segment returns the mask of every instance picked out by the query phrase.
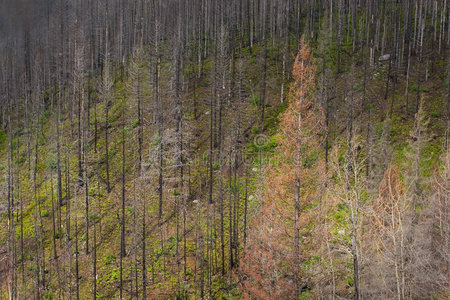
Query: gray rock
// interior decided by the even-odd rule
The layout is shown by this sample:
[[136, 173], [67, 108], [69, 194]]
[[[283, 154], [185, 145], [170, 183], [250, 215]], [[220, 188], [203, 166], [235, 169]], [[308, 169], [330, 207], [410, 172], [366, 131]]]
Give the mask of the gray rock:
[[386, 61], [390, 59], [390, 54], [386, 54], [381, 56], [380, 56], [378, 60], [379, 61]]

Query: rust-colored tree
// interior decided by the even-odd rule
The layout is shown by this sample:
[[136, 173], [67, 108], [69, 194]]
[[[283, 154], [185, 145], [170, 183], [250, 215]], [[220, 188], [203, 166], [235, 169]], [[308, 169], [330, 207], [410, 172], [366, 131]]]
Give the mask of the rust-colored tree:
[[448, 192], [449, 157], [448, 152], [442, 155], [440, 165], [433, 173], [429, 181], [430, 191], [424, 190], [419, 211], [416, 205], [416, 188], [407, 176], [409, 172], [414, 173], [415, 167], [414, 162], [410, 165], [411, 170], [401, 173], [397, 167], [391, 166], [387, 169], [380, 185], [378, 196], [372, 204], [372, 215], [364, 243], [366, 258], [370, 257], [367, 263], [364, 291], [364, 298], [372, 299], [376, 298], [409, 299], [448, 298], [449, 293], [448, 280], [449, 253], [448, 248], [449, 233]]
[[278, 150], [273, 162], [265, 170], [264, 188], [261, 197], [261, 208], [254, 218], [248, 237], [247, 246], [244, 250], [239, 271], [241, 278], [241, 288], [244, 298], [273, 299], [297, 299], [301, 292], [310, 288], [309, 277], [301, 266], [305, 260], [309, 260], [312, 255], [309, 251], [314, 240], [312, 236], [313, 226], [311, 226], [315, 213], [315, 208], [320, 198], [319, 192], [325, 172], [321, 145], [325, 131], [325, 119], [323, 110], [314, 93], [315, 83], [315, 67], [309, 46], [302, 41], [293, 69], [293, 80], [288, 97], [289, 104], [286, 110], [280, 117], [281, 132], [277, 135]]

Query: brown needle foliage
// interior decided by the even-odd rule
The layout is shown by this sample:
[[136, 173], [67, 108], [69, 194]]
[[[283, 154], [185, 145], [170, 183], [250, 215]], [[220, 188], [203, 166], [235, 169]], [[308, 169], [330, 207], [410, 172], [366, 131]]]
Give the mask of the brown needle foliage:
[[239, 271], [241, 278], [241, 288], [244, 298], [271, 299], [295, 299], [301, 291], [309, 288], [308, 276], [300, 267], [302, 261], [309, 259], [312, 254], [309, 250], [314, 242], [312, 237], [313, 223], [315, 216], [314, 208], [320, 197], [320, 186], [324, 181], [324, 166], [322, 156], [320, 151], [325, 129], [324, 112], [314, 94], [316, 70], [309, 47], [306, 43], [302, 42], [293, 69], [293, 80], [288, 97], [289, 104], [286, 110], [280, 117], [281, 132], [277, 135], [278, 153], [272, 163], [265, 169], [265, 179], [259, 214], [254, 217], [248, 239], [248, 243], [243, 255]]

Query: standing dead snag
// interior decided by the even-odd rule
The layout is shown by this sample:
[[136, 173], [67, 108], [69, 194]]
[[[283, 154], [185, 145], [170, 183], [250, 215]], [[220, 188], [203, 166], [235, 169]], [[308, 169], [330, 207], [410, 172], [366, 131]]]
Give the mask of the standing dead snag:
[[[335, 238], [338, 242], [339, 247], [345, 249], [345, 253], [351, 254], [342, 258], [352, 267], [342, 272], [348, 272], [353, 282], [352, 286], [353, 292], [348, 292], [353, 294], [354, 299], [361, 299], [360, 280], [360, 271], [361, 259], [360, 254], [362, 213], [361, 213], [366, 192], [365, 161], [361, 158], [360, 151], [361, 147], [360, 142], [360, 137], [355, 136], [356, 129], [349, 127], [349, 131], [347, 143], [347, 154], [344, 156], [340, 156], [337, 147], [332, 160], [335, 184], [332, 190], [333, 197], [336, 201], [338, 211], [346, 212], [344, 222], [336, 220], [335, 223], [338, 227], [343, 227]], [[341, 259], [336, 256], [336, 260]]]
[[[416, 254], [420, 260], [418, 267], [425, 271], [427, 275], [431, 274], [419, 285], [423, 288], [417, 292], [418, 285], [413, 295], [417, 297], [429, 297], [431, 291], [435, 290], [448, 291], [448, 285], [450, 274], [450, 206], [449, 202], [450, 178], [450, 153], [447, 145], [446, 150], [441, 156], [441, 166], [437, 168], [432, 176], [432, 194], [430, 198], [430, 203], [425, 213], [430, 217], [429, 231], [422, 230], [421, 241], [418, 242], [420, 248], [420, 252]], [[424, 253], [423, 249], [430, 249], [429, 253]], [[426, 227], [420, 224], [420, 227]]]
[[383, 284], [383, 295], [389, 295], [393, 298], [400, 299], [405, 299], [406, 295], [405, 271], [407, 262], [406, 257], [406, 234], [411, 220], [408, 212], [409, 208], [407, 203], [405, 190], [401, 182], [398, 169], [394, 166], [390, 166], [385, 173], [384, 177], [380, 185], [379, 195], [375, 200], [373, 204], [373, 209], [374, 215], [372, 219], [371, 228], [375, 242], [374, 244], [378, 258], [376, 265], [372, 264], [374, 274], [379, 274], [379, 279]]

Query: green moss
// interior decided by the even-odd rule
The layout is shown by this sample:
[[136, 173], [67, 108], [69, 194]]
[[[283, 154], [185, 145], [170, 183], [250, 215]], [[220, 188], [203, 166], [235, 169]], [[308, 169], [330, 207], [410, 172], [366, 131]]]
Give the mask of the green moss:
[[428, 92], [428, 90], [425, 86], [421, 85], [420, 86], [420, 90], [419, 87], [417, 84], [411, 84], [410, 88], [408, 89], [412, 92], [417, 92], [419, 91], [421, 93]]
[[349, 286], [353, 286], [354, 282], [353, 277], [348, 277], [347, 279], [347, 283]]
[[105, 282], [108, 284], [110, 284], [117, 280], [119, 277], [119, 273], [117, 268], [113, 268], [111, 272], [105, 275]]
[[4, 150], [6, 148], [8, 141], [8, 136], [1, 128], [0, 131], [0, 150]]
[[131, 124], [129, 125], [133, 128], [137, 128], [138, 124], [139, 124], [139, 120], [132, 120]]
[[302, 291], [299, 296], [299, 300], [303, 300], [312, 299], [314, 294], [313, 291], [309, 290], [305, 290], [307, 291]]
[[363, 90], [363, 85], [359, 83], [356, 83], [353, 87], [353, 88], [355, 91], [362, 92]]
[[248, 102], [254, 106], [260, 106], [260, 96], [256, 94], [252, 93], [248, 99]]
[[434, 166], [439, 164], [439, 160], [441, 155], [443, 151], [442, 144], [438, 142], [431, 143], [427, 143], [424, 148], [422, 154], [421, 159], [419, 162], [420, 167], [422, 170], [422, 176], [427, 177], [429, 177], [431, 174]]
[[442, 115], [441, 114], [440, 112], [432, 112], [430, 113], [431, 117], [438, 118]]
[[55, 232], [54, 237], [55, 235], [55, 239], [57, 239], [61, 238], [62, 234], [60, 230], [58, 229], [56, 229]]
[[304, 160], [303, 162], [303, 166], [306, 168], [310, 168], [313, 167], [319, 156], [319, 152], [318, 151], [314, 151], [308, 155]]
[[49, 153], [47, 161], [47, 169], [50, 171], [56, 171], [57, 169], [57, 159], [55, 155], [50, 155]]
[[103, 258], [103, 264], [105, 265], [109, 265], [116, 260], [116, 256], [113, 254], [108, 254], [107, 256]]
[[26, 157], [22, 157], [24, 156], [20, 157], [15, 160], [15, 164], [19, 165], [23, 164], [26, 160]]

